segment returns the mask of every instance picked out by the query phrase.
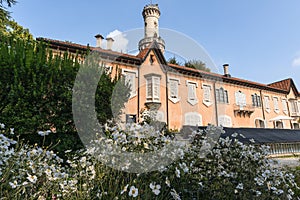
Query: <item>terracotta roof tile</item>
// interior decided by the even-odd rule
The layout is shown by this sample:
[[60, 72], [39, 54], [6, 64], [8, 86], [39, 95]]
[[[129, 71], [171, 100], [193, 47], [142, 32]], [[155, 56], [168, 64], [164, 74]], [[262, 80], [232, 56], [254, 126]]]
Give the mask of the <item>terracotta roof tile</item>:
[[292, 80], [293, 79], [289, 78], [284, 80], [278, 81], [267, 85], [269, 86], [281, 89], [287, 91], [289, 91], [291, 86], [291, 82]]

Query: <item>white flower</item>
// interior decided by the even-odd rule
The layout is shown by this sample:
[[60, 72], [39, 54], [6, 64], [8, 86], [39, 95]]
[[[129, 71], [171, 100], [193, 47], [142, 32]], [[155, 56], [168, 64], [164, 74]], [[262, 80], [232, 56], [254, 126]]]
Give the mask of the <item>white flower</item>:
[[156, 195], [157, 195], [160, 193], [160, 189], [161, 187], [158, 183], [156, 186], [154, 182], [154, 184], [150, 183], [150, 188], [151, 188], [153, 193]]
[[123, 189], [121, 192], [121, 194], [122, 194], [127, 191], [128, 187], [128, 183]]
[[5, 127], [6, 126], [2, 123], [0, 123], [0, 128], [4, 129]]
[[181, 200], [180, 196], [176, 191], [175, 189], [172, 189], [170, 193], [171, 193], [171, 197], [172, 196], [174, 200]]
[[14, 135], [14, 128], [10, 128], [10, 134], [13, 135]]
[[13, 183], [9, 182], [9, 184], [13, 189], [17, 187], [18, 185], [16, 179]]
[[180, 170], [176, 169], [178, 168], [176, 166], [175, 174], [177, 178], [180, 178]]
[[45, 131], [38, 131], [38, 133], [40, 136], [44, 136], [48, 135], [50, 135], [48, 134], [52, 132], [49, 130]]
[[170, 187], [170, 181], [167, 176], [165, 182], [168, 187]]
[[238, 136], [238, 132], [237, 134], [236, 132], [231, 135], [233, 137], [237, 137]]
[[249, 140], [251, 143], [255, 143], [255, 140], [253, 138]]
[[135, 186], [132, 186], [130, 187], [129, 196], [136, 197], [138, 196], [138, 190], [139, 189], [135, 188]]
[[235, 188], [238, 189], [243, 190], [243, 183], [239, 183], [237, 187]]
[[34, 174], [33, 176], [29, 174], [26, 174], [29, 176], [27, 178], [30, 182], [35, 183], [36, 183], [37, 179], [37, 178]]

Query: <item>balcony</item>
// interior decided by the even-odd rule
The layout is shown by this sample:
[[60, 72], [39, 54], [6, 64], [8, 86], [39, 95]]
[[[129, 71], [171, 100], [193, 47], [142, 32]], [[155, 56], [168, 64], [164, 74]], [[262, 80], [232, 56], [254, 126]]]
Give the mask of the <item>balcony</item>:
[[250, 104], [242, 105], [240, 105], [234, 104], [234, 114], [236, 115], [245, 116], [249, 116], [249, 118], [251, 114], [255, 111], [255, 107]]
[[300, 112], [293, 112], [292, 110], [291, 115], [291, 117], [300, 117]]

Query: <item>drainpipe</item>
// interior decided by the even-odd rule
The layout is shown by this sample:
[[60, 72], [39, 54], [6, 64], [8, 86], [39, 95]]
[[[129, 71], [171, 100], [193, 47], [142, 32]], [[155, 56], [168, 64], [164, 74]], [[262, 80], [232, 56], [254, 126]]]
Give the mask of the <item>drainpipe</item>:
[[262, 109], [263, 119], [265, 123], [265, 127], [267, 125], [265, 117], [264, 103], [263, 100], [262, 90], [260, 90], [260, 97], [261, 105]]
[[165, 79], [166, 87], [166, 116], [167, 114], [166, 118], [167, 116], [166, 123], [167, 121], [167, 126], [169, 129], [169, 109], [168, 104], [169, 106], [168, 97], [168, 72], [167, 70], [169, 69], [166, 69], [165, 75], [166, 81]]
[[140, 66], [138, 66], [138, 85], [137, 98], [137, 102], [138, 100], [137, 105], [137, 122], [140, 122]]
[[215, 110], [216, 124], [218, 126], [219, 126], [218, 115], [218, 106], [216, 96], [216, 81], [214, 81], [213, 84], [213, 89], [214, 93], [213, 91], [214, 96]]
[[[287, 96], [286, 94], [286, 100], [288, 112], [288, 116], [291, 117], [291, 115], [289, 103]], [[291, 120], [289, 120], [290, 122], [290, 126], [292, 130], [293, 126]]]

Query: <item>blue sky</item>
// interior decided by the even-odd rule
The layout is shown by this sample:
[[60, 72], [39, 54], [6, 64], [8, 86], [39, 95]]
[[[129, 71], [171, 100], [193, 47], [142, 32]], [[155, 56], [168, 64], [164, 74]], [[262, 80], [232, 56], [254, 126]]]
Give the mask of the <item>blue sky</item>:
[[[222, 73], [222, 64], [230, 63], [230, 72], [232, 76], [263, 83], [270, 83], [290, 77], [294, 79], [296, 85], [300, 91], [300, 0], [285, 1], [281, 0], [251, 0], [246, 1], [230, 0], [212, 0], [208, 1], [200, 0], [179, 1], [169, 0], [153, 0], [153, 3], [158, 3], [161, 11], [160, 27], [178, 31], [188, 36], [204, 47]], [[9, 9], [12, 13], [12, 17], [20, 24], [29, 29], [35, 37], [44, 37], [77, 43], [86, 45], [88, 43], [93, 46], [95, 42], [94, 34], [101, 33], [104, 37], [116, 30], [123, 32], [137, 28], [143, 28], [143, 19], [141, 14], [143, 7], [151, 1], [118, 0], [104, 1], [91, 0], [85, 1], [63, 0], [19, 0], [18, 4]]]

